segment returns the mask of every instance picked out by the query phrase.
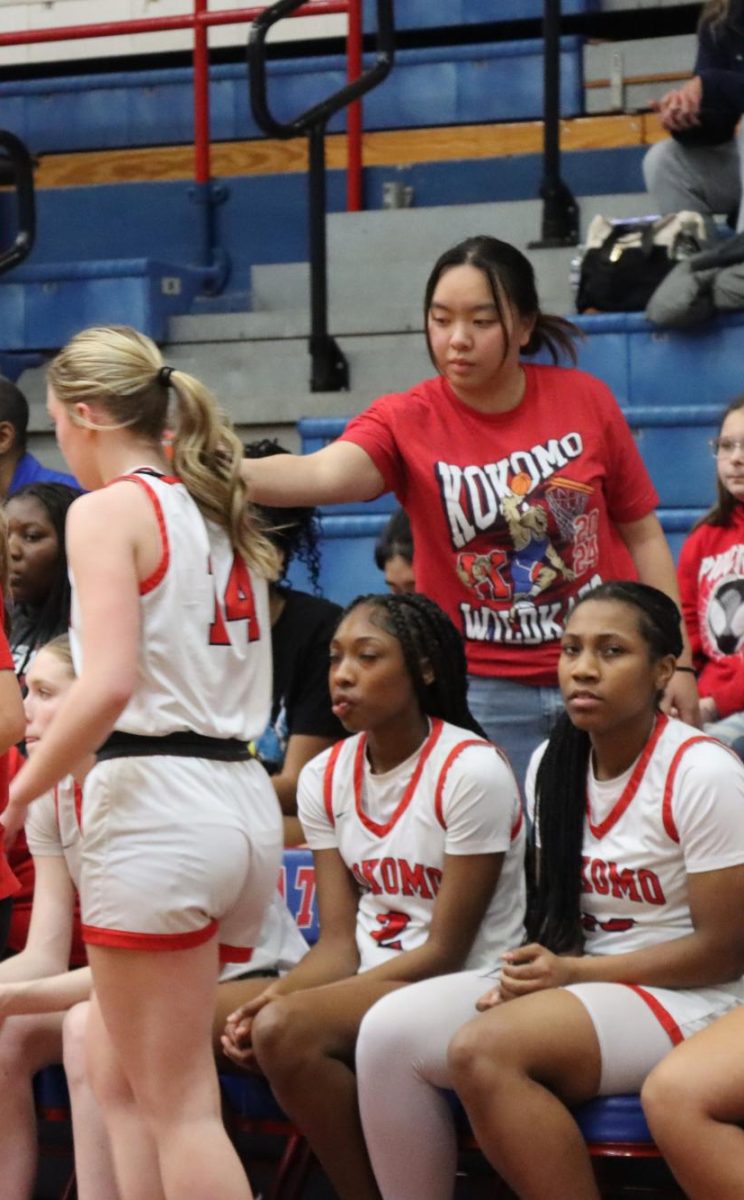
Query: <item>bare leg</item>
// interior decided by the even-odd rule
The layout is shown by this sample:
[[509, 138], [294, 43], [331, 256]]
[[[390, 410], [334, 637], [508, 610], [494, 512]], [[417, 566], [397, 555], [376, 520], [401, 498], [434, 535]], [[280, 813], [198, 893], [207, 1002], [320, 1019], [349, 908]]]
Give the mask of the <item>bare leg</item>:
[[363, 975], [275, 1000], [258, 1014], [253, 1029], [253, 1044], [259, 1064], [269, 1079], [278, 1101], [306, 1136], [341, 1200], [380, 1200], [362, 1134], [353, 1064], [357, 1035], [362, 1018], [376, 1000], [399, 986], [388, 982], [370, 981]]
[[0, 1186], [0, 1200], [31, 1200], [37, 1168], [37, 1130], [32, 1081], [35, 1071], [60, 1060], [62, 1044], [62, 1013], [8, 1017], [0, 1028]]
[[102, 1111], [93, 1093], [86, 1068], [86, 1033], [91, 1004], [87, 1001], [75, 1006], [65, 1014], [63, 1025], [63, 1059], [71, 1102], [77, 1194], [79, 1200], [118, 1200], [119, 1194], [116, 1184], [109, 1140]]
[[[90, 1046], [95, 1054], [106, 1051], [105, 1040], [109, 1038], [133, 1094], [137, 1110], [156, 1145], [163, 1193], [167, 1200], [250, 1200], [251, 1190], [242, 1167], [222, 1124], [218, 1084], [211, 1044], [211, 1031], [217, 976], [217, 947], [215, 940], [191, 949], [150, 953], [92, 946], [89, 951], [97, 1001], [103, 1021], [97, 1020], [94, 1003]], [[126, 1185], [122, 1175], [130, 1139], [136, 1139], [135, 1157], [142, 1148], [129, 1121], [121, 1118], [123, 1112], [112, 1105], [106, 1115], [122, 1200], [140, 1200], [130, 1173]], [[153, 1198], [155, 1181], [151, 1177], [140, 1181]]]
[[744, 1062], [741, 1051], [744, 1040], [744, 1008], [739, 1008], [680, 1045], [655, 1068], [642, 1089], [643, 1106], [654, 1137], [686, 1195], [693, 1200], [739, 1200], [744, 1192], [744, 1130], [738, 1126], [744, 1117]]
[[599, 1047], [592, 1022], [582, 1003], [570, 993], [554, 988], [499, 1005], [465, 1025], [451, 1041], [449, 1057], [454, 1085], [467, 1110], [474, 1131], [485, 1156], [522, 1200], [599, 1200], [599, 1194], [583, 1138], [565, 1103], [577, 1103], [598, 1094], [601, 1067]]

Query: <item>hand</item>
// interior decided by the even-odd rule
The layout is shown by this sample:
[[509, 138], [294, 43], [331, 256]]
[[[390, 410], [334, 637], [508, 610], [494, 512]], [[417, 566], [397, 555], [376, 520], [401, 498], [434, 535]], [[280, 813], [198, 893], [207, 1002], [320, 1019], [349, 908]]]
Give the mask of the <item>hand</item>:
[[19, 833], [23, 829], [26, 809], [10, 803], [0, 815], [0, 828], [1, 832], [0, 839], [4, 834], [4, 847], [6, 852], [11, 849]]
[[560, 956], [555, 954], [538, 944], [532, 943], [507, 952], [502, 956], [504, 964], [500, 979], [500, 1000], [503, 1002], [538, 991], [563, 986], [574, 981], [572, 966], [574, 959], [568, 956]]
[[227, 1017], [224, 1031], [221, 1037], [221, 1044], [224, 1055], [233, 1062], [247, 1070], [260, 1073], [253, 1050], [251, 1039], [252, 1023], [256, 1014], [276, 996], [277, 984], [273, 983], [258, 995], [241, 1006]]
[[679, 88], [669, 91], [659, 100], [651, 101], [651, 108], [659, 114], [663, 127], [672, 133], [689, 129], [700, 124], [700, 112], [702, 101], [702, 82], [700, 76], [694, 76]]
[[717, 721], [719, 716], [715, 700], [711, 697], [701, 697], [699, 703], [700, 718], [703, 725]]
[[501, 1003], [501, 989], [500, 984], [497, 984], [477, 1000], [476, 1005], [476, 1009], [480, 1012], [484, 1012]]
[[662, 710], [698, 728], [701, 726], [701, 718], [700, 707], [695, 676], [687, 671], [675, 671], [667, 687], [661, 704]]

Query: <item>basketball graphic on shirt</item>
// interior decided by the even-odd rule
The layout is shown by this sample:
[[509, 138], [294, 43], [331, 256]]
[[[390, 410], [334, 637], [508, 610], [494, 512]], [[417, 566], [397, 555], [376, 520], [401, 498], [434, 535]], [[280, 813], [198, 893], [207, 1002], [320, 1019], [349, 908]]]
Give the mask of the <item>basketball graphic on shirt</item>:
[[708, 619], [711, 641], [718, 652], [723, 655], [736, 654], [744, 645], [744, 580], [737, 578], [728, 578], [720, 582], [715, 588], [708, 606]]
[[511, 490], [516, 495], [522, 496], [527, 494], [531, 486], [531, 477], [525, 472], [519, 472], [511, 479]]

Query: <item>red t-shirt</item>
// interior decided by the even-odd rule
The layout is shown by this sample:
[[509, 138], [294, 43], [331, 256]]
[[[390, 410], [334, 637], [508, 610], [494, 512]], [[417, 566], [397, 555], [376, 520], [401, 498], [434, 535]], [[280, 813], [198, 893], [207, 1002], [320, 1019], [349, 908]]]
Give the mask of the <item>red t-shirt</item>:
[[465, 638], [469, 668], [475, 675], [512, 677], [533, 684], [555, 684], [561, 631], [576, 596], [607, 579], [637, 579], [637, 570], [616, 526], [641, 519], [654, 510], [659, 500], [628, 426], [609, 389], [597, 379], [579, 370], [526, 364], [526, 391], [520, 404], [509, 413], [483, 414], [460, 401], [442, 377], [424, 381], [405, 393], [383, 396], [350, 422], [342, 437], [364, 448], [409, 515], [412, 527], [416, 584], [448, 613]]
[[702, 525], [687, 537], [680, 553], [678, 571], [682, 608], [693, 653], [693, 660], [699, 672], [699, 695], [714, 698], [720, 719], [744, 709], [744, 505], [736, 504], [729, 527]]

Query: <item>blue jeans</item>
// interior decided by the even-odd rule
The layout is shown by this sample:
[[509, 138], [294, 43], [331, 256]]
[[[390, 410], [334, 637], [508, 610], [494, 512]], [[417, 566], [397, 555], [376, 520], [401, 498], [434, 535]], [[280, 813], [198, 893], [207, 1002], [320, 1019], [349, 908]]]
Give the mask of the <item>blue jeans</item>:
[[468, 702], [472, 713], [492, 741], [507, 753], [520, 786], [523, 791], [526, 770], [532, 752], [549, 734], [557, 718], [565, 710], [559, 687], [544, 687], [523, 684], [510, 679], [469, 675], [468, 680]]

